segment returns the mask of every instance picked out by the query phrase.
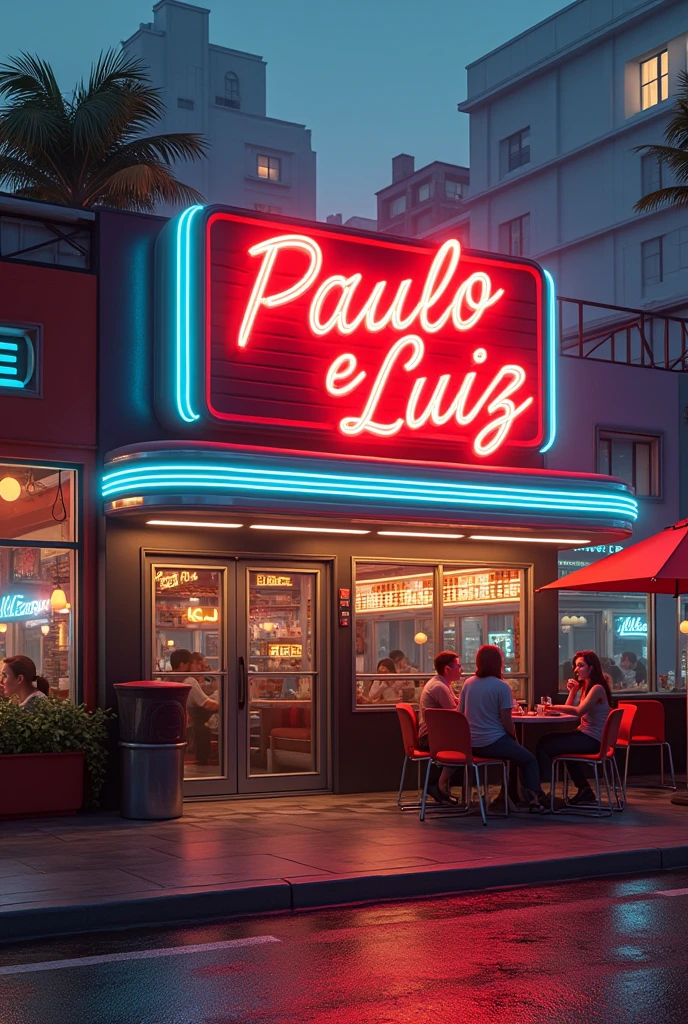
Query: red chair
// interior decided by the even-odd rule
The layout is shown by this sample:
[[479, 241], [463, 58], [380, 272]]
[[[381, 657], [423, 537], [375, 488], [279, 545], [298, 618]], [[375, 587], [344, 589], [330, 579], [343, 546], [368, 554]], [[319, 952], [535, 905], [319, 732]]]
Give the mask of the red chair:
[[405, 755], [402, 770], [397, 803], [400, 810], [419, 809], [421, 805], [419, 801], [412, 804], [402, 804], [402, 797], [407, 766], [411, 762], [418, 763], [418, 791], [420, 795], [420, 762], [430, 762], [430, 754], [418, 748], [418, 726], [417, 717], [413, 706], [407, 703], [397, 703], [396, 710], [400, 726]]
[[[473, 785], [477, 788], [480, 809], [483, 825], [487, 825], [485, 803], [480, 787], [480, 768], [484, 768], [483, 785], [487, 800], [487, 768], [492, 765], [499, 765], [502, 771], [503, 784], [505, 797], [505, 812], [503, 816], [508, 816], [509, 803], [508, 796], [507, 762], [501, 759], [473, 757], [469, 723], [465, 715], [458, 711], [437, 709], [429, 709], [425, 713], [430, 751], [432, 762], [441, 767], [454, 768], [464, 767], [464, 803], [459, 812], [464, 814], [469, 811]], [[427, 767], [419, 820], [424, 821], [431, 761]], [[474, 772], [475, 783], [471, 777]]]
[[[616, 745], [616, 750], [624, 749], [627, 762], [630, 739], [637, 708], [635, 704], [622, 704], [618, 707], [623, 710], [623, 714]], [[621, 789], [623, 805], [617, 808], [621, 811], [626, 803], [626, 787], [625, 780], [621, 780], [618, 764], [615, 755], [613, 759], [613, 769]], [[617, 796], [617, 804], [619, 803]]]
[[[640, 700], [619, 703], [619, 708], [625, 708], [631, 705], [637, 707], [630, 738], [626, 751], [626, 760], [624, 776], [624, 792], [626, 789], [631, 747], [660, 747], [660, 785], [665, 788], [676, 789], [675, 775], [671, 748], [665, 737], [665, 712], [663, 704], [659, 701], [653, 700]], [[667, 787], [664, 781], [664, 751], [665, 747], [668, 753], [672, 784]]]
[[[616, 709], [609, 713], [604, 729], [599, 754], [564, 754], [553, 758], [552, 765], [551, 794], [551, 813], [563, 813], [567, 812], [599, 817], [607, 817], [612, 815], [614, 810], [611, 793], [609, 772], [611, 772], [611, 783], [616, 793], [616, 782], [614, 776], [614, 755], [624, 713], [622, 709]], [[568, 802], [568, 775], [564, 780], [564, 808], [555, 809], [555, 795], [558, 778], [558, 767], [569, 762], [590, 765], [594, 769], [597, 810], [587, 810], [582, 806], [571, 806]], [[602, 807], [600, 780], [600, 768], [604, 780], [609, 805], [608, 810]], [[618, 809], [622, 809], [620, 804], [617, 797]]]

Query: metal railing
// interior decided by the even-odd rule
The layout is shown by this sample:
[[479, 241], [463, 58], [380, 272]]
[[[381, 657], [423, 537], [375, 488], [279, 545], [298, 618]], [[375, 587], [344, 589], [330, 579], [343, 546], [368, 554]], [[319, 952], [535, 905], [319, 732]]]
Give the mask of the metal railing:
[[680, 372], [688, 369], [688, 318], [581, 300], [558, 297], [558, 323], [561, 355]]
[[91, 234], [90, 227], [46, 220], [40, 220], [13, 215], [0, 214], [0, 258], [7, 260], [15, 260], [89, 270], [91, 266]]

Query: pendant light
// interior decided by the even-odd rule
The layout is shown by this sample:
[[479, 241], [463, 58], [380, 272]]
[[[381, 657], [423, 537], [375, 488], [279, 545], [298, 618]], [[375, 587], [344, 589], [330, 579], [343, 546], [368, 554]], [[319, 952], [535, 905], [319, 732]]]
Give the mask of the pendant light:
[[41, 633], [45, 636], [49, 635], [50, 630], [50, 626], [46, 624], [45, 624], [40, 627], [41, 629]]
[[54, 612], [63, 611], [67, 605], [67, 600], [66, 595], [60, 584], [53, 590], [50, 599], [51, 607]]
[[0, 481], [0, 497], [8, 502], [14, 502], [20, 497], [21, 491], [21, 486], [18, 480], [11, 476], [5, 476]]

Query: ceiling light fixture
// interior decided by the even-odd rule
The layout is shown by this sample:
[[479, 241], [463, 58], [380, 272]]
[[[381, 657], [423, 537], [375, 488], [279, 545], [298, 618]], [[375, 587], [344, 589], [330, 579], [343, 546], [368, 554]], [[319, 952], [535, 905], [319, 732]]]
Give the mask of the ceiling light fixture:
[[204, 521], [179, 521], [157, 520], [148, 520], [146, 525], [187, 527], [234, 529], [241, 528], [244, 524]]
[[21, 486], [18, 480], [11, 476], [5, 476], [0, 481], [0, 497], [8, 502], [14, 502], [21, 496]]
[[330, 534], [354, 534], [358, 535], [369, 534], [369, 530], [337, 528], [312, 527], [304, 526], [268, 525], [251, 525], [250, 529], [258, 530], [296, 532], [308, 532]]
[[592, 542], [588, 539], [570, 538], [543, 538], [524, 536], [517, 537], [513, 536], [481, 535], [471, 535], [469, 539], [484, 541], [499, 541], [517, 543], [536, 543], [563, 544], [588, 545]]
[[405, 537], [425, 538], [434, 539], [459, 539], [463, 537], [463, 534], [446, 533], [433, 533], [406, 531], [378, 531], [378, 535], [382, 536]]

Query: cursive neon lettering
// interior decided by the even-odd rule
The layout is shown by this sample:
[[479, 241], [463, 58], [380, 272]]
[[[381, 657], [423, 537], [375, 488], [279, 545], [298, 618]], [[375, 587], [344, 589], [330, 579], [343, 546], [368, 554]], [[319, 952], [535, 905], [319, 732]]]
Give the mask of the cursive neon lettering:
[[357, 360], [354, 354], [344, 353], [336, 358], [328, 370], [325, 383], [327, 392], [336, 397], [344, 396], [356, 389], [366, 376], [365, 371], [361, 371], [352, 379], [345, 384], [337, 383], [349, 376], [356, 370]]
[[390, 374], [401, 352], [406, 348], [411, 348], [411, 354], [403, 365], [404, 370], [409, 371], [416, 368], [421, 360], [425, 350], [423, 342], [418, 336], [410, 335], [395, 342], [387, 354], [372, 388], [364, 409], [360, 417], [346, 417], [340, 421], [340, 428], [345, 435], [354, 436], [366, 432], [383, 437], [396, 435], [405, 421], [401, 418], [387, 424], [378, 423], [373, 419], [378, 403]]
[[[308, 290], [319, 274], [322, 264], [322, 252], [317, 243], [306, 236], [298, 235], [283, 235], [252, 246], [248, 251], [251, 256], [264, 255], [264, 259], [254, 285], [239, 332], [238, 343], [239, 348], [246, 347], [258, 312], [261, 306], [272, 308], [290, 303]], [[286, 249], [301, 251], [310, 256], [309, 266], [305, 274], [292, 286], [273, 295], [265, 295], [266, 289], [279, 253]]]

